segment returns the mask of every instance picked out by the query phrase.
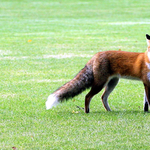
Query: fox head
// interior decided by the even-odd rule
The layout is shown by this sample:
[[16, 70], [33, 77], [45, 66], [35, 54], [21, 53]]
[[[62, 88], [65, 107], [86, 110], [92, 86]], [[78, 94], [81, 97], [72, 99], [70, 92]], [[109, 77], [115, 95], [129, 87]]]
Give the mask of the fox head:
[[148, 65], [149, 63], [148, 67], [149, 66], [148, 68], [150, 69], [150, 35], [146, 34], [147, 46], [148, 44], [147, 50], [145, 54], [147, 55], [146, 58], [147, 58], [146, 61]]

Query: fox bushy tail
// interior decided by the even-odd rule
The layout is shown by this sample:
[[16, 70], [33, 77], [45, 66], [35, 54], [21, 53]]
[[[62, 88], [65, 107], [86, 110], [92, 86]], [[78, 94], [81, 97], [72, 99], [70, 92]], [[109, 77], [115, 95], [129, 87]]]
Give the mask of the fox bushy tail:
[[72, 98], [77, 95], [84, 91], [86, 89], [92, 86], [93, 80], [94, 80], [92, 66], [88, 66], [86, 65], [73, 79], [62, 86], [56, 90], [53, 94], [49, 95], [49, 96], [46, 102], [46, 109], [49, 109], [61, 102], [70, 98]]

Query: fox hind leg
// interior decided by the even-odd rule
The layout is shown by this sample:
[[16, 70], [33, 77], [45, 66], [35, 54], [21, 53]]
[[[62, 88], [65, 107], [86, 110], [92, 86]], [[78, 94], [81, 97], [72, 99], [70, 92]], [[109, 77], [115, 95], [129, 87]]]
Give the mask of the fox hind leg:
[[104, 106], [107, 111], [111, 111], [111, 110], [108, 103], [108, 97], [112, 91], [113, 91], [115, 87], [118, 83], [119, 79], [118, 77], [115, 77], [111, 79], [107, 84], [105, 88], [105, 90], [102, 96], [102, 101]]
[[86, 95], [85, 100], [85, 113], [89, 113], [89, 108], [90, 102], [93, 96], [100, 92], [103, 88], [105, 83], [104, 83], [100, 85], [93, 84], [93, 85], [89, 93]]

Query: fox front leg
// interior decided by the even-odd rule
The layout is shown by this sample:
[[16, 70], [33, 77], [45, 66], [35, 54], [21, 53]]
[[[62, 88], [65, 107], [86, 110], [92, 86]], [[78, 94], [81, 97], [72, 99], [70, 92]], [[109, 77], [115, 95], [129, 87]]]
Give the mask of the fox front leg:
[[150, 87], [148, 87], [145, 83], [144, 85], [145, 89], [144, 96], [144, 111], [147, 112], [148, 112], [148, 110], [150, 102]]
[[147, 98], [145, 90], [144, 92], [144, 112], [148, 112], [149, 104]]

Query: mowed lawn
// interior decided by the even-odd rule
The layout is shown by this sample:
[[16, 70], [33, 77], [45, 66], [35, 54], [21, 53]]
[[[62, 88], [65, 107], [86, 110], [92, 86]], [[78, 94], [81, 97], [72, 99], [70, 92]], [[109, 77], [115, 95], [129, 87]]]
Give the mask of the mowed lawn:
[[143, 52], [147, 49], [145, 34], [150, 32], [150, 1], [142, 0], [125, 0], [121, 1], [117, 0], [43, 0], [1, 0], [0, 3], [0, 150], [7, 150], [15, 149], [20, 150], [48, 150], [52, 149], [59, 150], [80, 150], [87, 149], [100, 150], [128, 149], [132, 150], [141, 149], [150, 149], [150, 114], [143, 112], [143, 96], [144, 91], [143, 84], [138, 81], [120, 80], [120, 82], [112, 93], [109, 98], [109, 102], [112, 112], [106, 112], [103, 106], [100, 98], [103, 91], [96, 95], [91, 102], [89, 114], [85, 114], [83, 110], [76, 107], [84, 107], [84, 98], [88, 90], [76, 97], [50, 110], [46, 110], [45, 103], [47, 97], [59, 87], [74, 77], [84, 66], [89, 59], [96, 53], [100, 51], [111, 50], [117, 50], [137, 52]]

